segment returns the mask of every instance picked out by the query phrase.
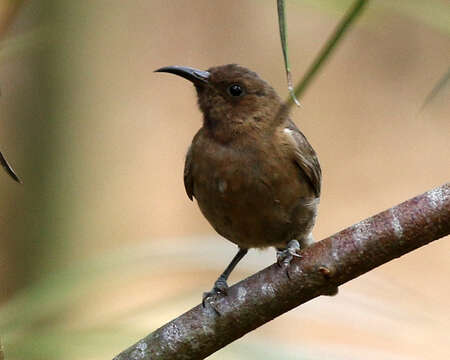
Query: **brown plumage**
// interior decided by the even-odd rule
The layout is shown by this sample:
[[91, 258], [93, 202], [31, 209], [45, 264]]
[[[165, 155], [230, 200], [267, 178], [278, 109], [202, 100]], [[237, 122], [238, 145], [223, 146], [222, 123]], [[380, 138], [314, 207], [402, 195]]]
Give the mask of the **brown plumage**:
[[321, 188], [321, 169], [315, 152], [305, 137], [290, 119], [274, 89], [254, 72], [237, 65], [224, 65], [204, 71], [183, 67], [165, 67], [156, 71], [174, 73], [193, 82], [197, 91], [199, 106], [203, 114], [203, 126], [196, 134], [188, 151], [185, 164], [184, 181], [187, 194], [191, 200], [195, 198], [204, 216], [219, 234], [239, 246], [240, 250], [226, 270], [216, 282], [212, 291], [205, 294], [204, 299], [220, 292], [226, 293], [228, 275], [249, 248], [261, 248], [273, 246], [278, 249], [279, 263], [288, 265], [299, 245], [305, 246], [312, 242], [311, 231], [314, 225]]

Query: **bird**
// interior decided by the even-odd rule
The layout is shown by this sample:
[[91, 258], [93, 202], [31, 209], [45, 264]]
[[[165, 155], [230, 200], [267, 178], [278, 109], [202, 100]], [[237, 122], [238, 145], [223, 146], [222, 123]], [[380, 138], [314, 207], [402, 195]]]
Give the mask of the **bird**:
[[236, 64], [229, 64], [210, 68], [206, 71], [184, 66], [165, 66], [154, 71], [177, 75], [190, 81], [196, 89], [198, 104], [203, 116], [203, 125], [194, 137], [186, 155], [184, 173], [185, 190], [190, 200], [195, 198], [202, 213], [217, 233], [238, 246], [238, 252], [214, 284], [212, 290], [204, 293], [202, 301], [203, 305], [215, 296], [227, 295], [228, 277], [238, 263], [251, 248], [275, 247], [279, 265], [287, 268], [299, 249], [308, 246], [314, 242], [312, 231], [316, 219], [321, 191], [322, 172], [316, 153], [304, 135], [290, 118], [288, 109], [272, 86], [251, 70]]

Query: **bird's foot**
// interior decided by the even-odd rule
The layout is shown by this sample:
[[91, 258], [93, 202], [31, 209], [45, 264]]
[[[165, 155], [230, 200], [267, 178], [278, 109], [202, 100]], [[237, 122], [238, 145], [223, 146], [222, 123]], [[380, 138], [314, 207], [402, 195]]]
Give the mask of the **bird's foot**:
[[280, 267], [284, 267], [289, 265], [294, 257], [302, 257], [296, 252], [300, 249], [300, 245], [298, 241], [294, 239], [290, 241], [285, 249], [281, 250], [277, 249], [277, 262]]
[[277, 250], [277, 262], [280, 267], [286, 268], [286, 272], [288, 277], [290, 278], [290, 273], [289, 275], [288, 267], [295, 256], [296, 257], [302, 257], [296, 252], [300, 249], [300, 245], [298, 241], [294, 239], [289, 242], [286, 248], [282, 250], [278, 249]]
[[216, 308], [213, 302], [214, 298], [221, 295], [227, 295], [228, 287], [228, 285], [225, 279], [221, 277], [219, 277], [216, 281], [211, 291], [203, 293], [202, 301], [202, 305], [205, 309], [207, 303], [211, 306], [218, 315], [220, 315], [220, 313]]

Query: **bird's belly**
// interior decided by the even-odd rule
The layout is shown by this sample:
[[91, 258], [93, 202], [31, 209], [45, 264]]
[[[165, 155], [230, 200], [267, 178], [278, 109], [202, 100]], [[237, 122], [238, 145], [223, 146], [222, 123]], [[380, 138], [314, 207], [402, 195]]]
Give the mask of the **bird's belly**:
[[269, 162], [247, 157], [236, 162], [231, 159], [207, 162], [203, 162], [204, 168], [198, 168], [194, 175], [194, 195], [203, 214], [219, 234], [242, 247], [258, 247], [277, 246], [282, 247], [297, 234], [303, 231], [295, 220], [299, 204], [303, 201], [298, 194], [304, 193], [303, 184], [299, 179], [298, 170], [289, 163], [280, 167], [278, 163], [273, 166]]

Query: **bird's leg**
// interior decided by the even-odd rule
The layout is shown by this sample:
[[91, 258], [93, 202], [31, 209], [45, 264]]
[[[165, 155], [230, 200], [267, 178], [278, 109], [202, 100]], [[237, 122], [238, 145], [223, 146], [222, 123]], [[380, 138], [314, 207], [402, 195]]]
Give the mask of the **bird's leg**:
[[[300, 249], [300, 245], [298, 241], [294, 239], [294, 240], [289, 241], [286, 248], [285, 249], [277, 248], [277, 262], [280, 267], [287, 267], [291, 262], [294, 257], [302, 257], [296, 252]], [[290, 277], [288, 271], [287, 273], [288, 277]]]
[[248, 250], [240, 247], [238, 252], [224, 271], [219, 277], [216, 281], [212, 290], [203, 294], [202, 305], [205, 306], [205, 301], [210, 297], [219, 294], [227, 294], [228, 285], [227, 280], [230, 274], [241, 259], [247, 254]]

